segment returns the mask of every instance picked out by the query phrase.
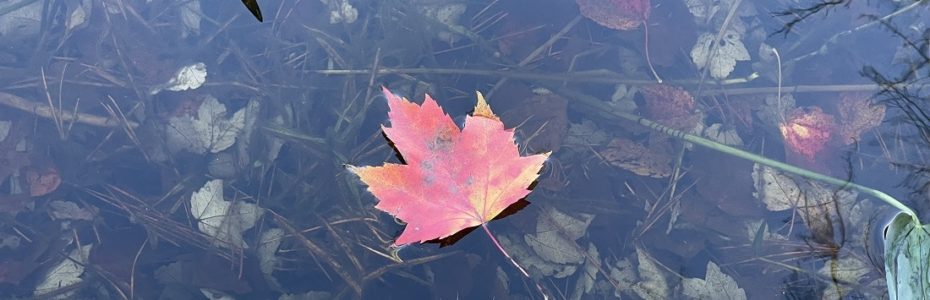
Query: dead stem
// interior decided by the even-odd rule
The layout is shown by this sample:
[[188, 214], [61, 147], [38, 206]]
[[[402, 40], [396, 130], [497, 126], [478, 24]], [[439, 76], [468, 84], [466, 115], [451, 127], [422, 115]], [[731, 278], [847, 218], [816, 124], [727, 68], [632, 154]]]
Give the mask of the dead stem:
[[[0, 105], [4, 105], [10, 107], [45, 118], [54, 120], [58, 118], [63, 121], [75, 122], [98, 127], [117, 127], [123, 123], [111, 118], [106, 118], [89, 114], [76, 112], [70, 113], [66, 113], [56, 112], [55, 108], [24, 99], [16, 95], [0, 92]], [[137, 127], [138, 123], [127, 121], [127, 124], [132, 127]]]
[[342, 265], [337, 262], [328, 252], [306, 237], [302, 235], [282, 216], [273, 211], [268, 210], [272, 215], [276, 224], [298, 240], [310, 253], [314, 257], [320, 258], [330, 266], [346, 283], [355, 293], [357, 295], [362, 296], [362, 285], [357, 281], [344, 269]]
[[58, 108], [53, 104], [50, 93], [48, 88], [47, 79], [45, 73], [44, 68], [41, 68], [40, 70], [44, 94], [45, 94], [49, 110], [52, 119], [58, 132], [60, 140], [66, 140], [62, 119], [61, 96], [59, 99]]
[[704, 82], [710, 69], [709, 67], [712, 60], [718, 53], [720, 42], [725, 34], [728, 27], [735, 15], [742, 1], [743, 0], [736, 0], [730, 5], [730, 9], [712, 43], [711, 50], [707, 55], [706, 61], [704, 65], [699, 67], [701, 70], [701, 74], [696, 95], [697, 94], [702, 94]]
[[643, 21], [644, 29], [644, 51], [648, 66], [658, 84], [662, 84], [663, 81], [656, 72], [651, 60], [650, 52], [649, 47], [649, 30], [648, 19]]
[[115, 99], [110, 96], [107, 96], [110, 101], [111, 105], [103, 104], [104, 109], [110, 114], [111, 118], [114, 118], [120, 121], [121, 126], [124, 132], [128, 136], [130, 140], [143, 155], [147, 161], [151, 161], [151, 159], [148, 155], [145, 149], [135, 133], [134, 128], [131, 123], [121, 109]]
[[415, 259], [407, 260], [399, 263], [383, 266], [365, 275], [362, 279], [362, 283], [364, 284], [372, 280], [380, 278], [387, 272], [397, 268], [407, 268], [418, 265], [427, 263], [444, 258], [455, 255], [460, 253], [460, 251], [452, 251], [434, 255]]
[[[583, 16], [579, 14], [564, 26], [560, 31], [553, 35], [545, 42], [538, 47], [518, 63], [517, 67], [521, 68], [527, 66], [530, 62], [534, 61], [543, 53], [551, 47], [560, 39], [577, 25], [582, 20]], [[508, 77], [501, 77], [486, 94], [486, 98], [491, 98], [495, 91], [506, 83]]]
[[334, 230], [333, 228], [327, 220], [321, 216], [317, 215], [318, 219], [322, 220], [322, 223], [330, 234], [332, 235], [337, 245], [341, 248], [345, 255], [356, 269], [359, 273], [364, 271], [362, 264], [356, 255], [352, 251], [348, 245], [338, 231]]
[[203, 250], [209, 251], [229, 261], [238, 261], [226, 251], [221, 250], [209, 242], [211, 237], [199, 232], [195, 231], [171, 218], [170, 216], [151, 206], [146, 202], [115, 186], [106, 186], [106, 193], [91, 189], [83, 189], [84, 192], [116, 208], [124, 211], [127, 215], [132, 216], [151, 233], [169, 243], [176, 245], [188, 244]]
[[136, 299], [135, 294], [135, 280], [136, 268], [138, 264], [138, 261], [144, 249], [148, 243], [149, 239], [150, 238], [146, 237], [133, 259], [133, 261], [130, 270], [130, 278], [129, 295], [129, 299]]

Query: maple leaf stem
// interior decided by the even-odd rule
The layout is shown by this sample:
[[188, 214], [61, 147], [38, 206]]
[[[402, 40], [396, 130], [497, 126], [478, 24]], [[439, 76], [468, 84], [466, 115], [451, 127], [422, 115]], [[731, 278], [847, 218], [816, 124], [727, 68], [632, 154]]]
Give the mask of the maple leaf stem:
[[647, 62], [649, 68], [656, 80], [660, 85], [664, 81], [660, 78], [655, 70], [651, 61], [649, 46], [649, 29], [648, 20], [643, 20], [644, 30], [644, 43], [645, 55]]
[[509, 259], [512, 264], [525, 276], [530, 279], [528, 272], [511, 257], [507, 251], [503, 248], [499, 242], [490, 231], [485, 222], [481, 226], [490, 238], [495, 245], [504, 256]]

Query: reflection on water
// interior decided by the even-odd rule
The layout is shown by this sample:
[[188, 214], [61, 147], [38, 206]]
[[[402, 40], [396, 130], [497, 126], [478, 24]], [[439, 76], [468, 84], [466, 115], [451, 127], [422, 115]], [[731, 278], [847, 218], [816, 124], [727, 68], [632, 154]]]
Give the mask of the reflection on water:
[[[879, 298], [886, 294], [880, 235], [896, 209], [863, 193], [807, 179], [674, 138], [618, 116], [627, 114], [803, 168], [881, 190], [907, 203], [926, 219], [927, 169], [924, 150], [929, 141], [926, 105], [927, 44], [926, 3], [845, 2], [835, 5], [786, 1], [580, 0], [445, 1], [393, 0], [261, 1], [261, 23], [240, 3], [216, 0], [172, 1], [25, 0], [0, 2], [0, 229], [0, 293], [17, 297], [64, 298], [231, 298], [254, 299], [407, 298], [602, 298], [686, 299]], [[505, 249], [530, 273], [526, 278], [481, 234], [468, 234], [448, 248], [429, 244], [391, 247], [405, 224], [374, 208], [376, 200], [344, 166], [400, 162], [380, 131], [389, 122], [381, 85], [418, 102], [429, 92], [454, 119], [474, 108], [474, 91], [482, 91], [526, 154], [553, 151], [524, 210], [488, 224]]]

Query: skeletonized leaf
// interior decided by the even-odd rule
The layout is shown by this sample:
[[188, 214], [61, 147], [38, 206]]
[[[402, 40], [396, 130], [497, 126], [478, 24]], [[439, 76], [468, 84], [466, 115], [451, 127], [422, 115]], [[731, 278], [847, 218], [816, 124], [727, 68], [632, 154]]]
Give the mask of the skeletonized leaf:
[[738, 61], [748, 61], [750, 58], [749, 52], [742, 43], [740, 34], [729, 29], [720, 40], [720, 44], [715, 55], [710, 57], [716, 35], [715, 33], [705, 32], [698, 39], [691, 52], [691, 57], [694, 64], [699, 68], [708, 68], [711, 76], [717, 79], [726, 79], [734, 69]]

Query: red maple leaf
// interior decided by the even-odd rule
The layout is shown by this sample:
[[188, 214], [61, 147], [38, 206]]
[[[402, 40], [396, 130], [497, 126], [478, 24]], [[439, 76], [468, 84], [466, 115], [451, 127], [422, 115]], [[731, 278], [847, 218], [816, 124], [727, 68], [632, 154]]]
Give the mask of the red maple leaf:
[[407, 164], [386, 163], [382, 166], [348, 167], [367, 185], [369, 190], [379, 201], [376, 207], [408, 223], [394, 244], [399, 245], [445, 238], [465, 229], [486, 224], [512, 204], [529, 194], [528, 187], [537, 177], [549, 153], [521, 157], [515, 141], [513, 131], [505, 128], [479, 92], [474, 113], [466, 118], [464, 129], [460, 130], [451, 118], [445, 114], [435, 101], [428, 95], [421, 106], [384, 90], [390, 109], [389, 116], [391, 127], [381, 126]]

